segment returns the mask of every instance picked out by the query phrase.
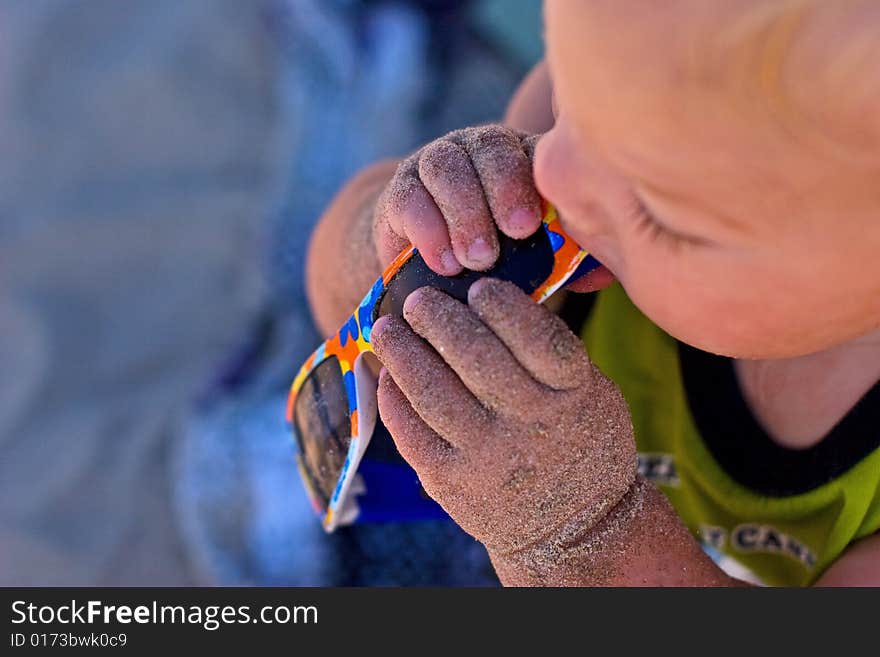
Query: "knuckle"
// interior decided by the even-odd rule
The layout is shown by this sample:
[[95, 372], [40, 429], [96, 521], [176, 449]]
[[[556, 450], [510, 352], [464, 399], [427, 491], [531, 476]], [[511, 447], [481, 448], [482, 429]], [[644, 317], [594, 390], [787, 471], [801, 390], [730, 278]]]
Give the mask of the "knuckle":
[[423, 178], [449, 177], [451, 173], [461, 170], [467, 159], [466, 155], [458, 145], [442, 137], [427, 145], [423, 150], [418, 165], [418, 174]]
[[450, 152], [455, 152], [459, 150], [458, 145], [444, 136], [429, 143], [422, 149], [419, 163], [434, 159], [438, 156], [444, 155]]
[[507, 155], [514, 158], [521, 153], [520, 142], [512, 132], [503, 126], [492, 125], [478, 129], [470, 136], [469, 143], [471, 152], [477, 155], [490, 154], [501, 156]]
[[418, 169], [418, 162], [420, 158], [421, 151], [418, 151], [401, 161], [396, 170], [395, 177], [410, 177], [416, 174]]
[[471, 128], [461, 128], [449, 132], [440, 138], [460, 145], [462, 145], [466, 140], [467, 134], [473, 129]]
[[536, 344], [543, 345], [547, 355], [553, 359], [557, 370], [561, 377], [572, 376], [583, 370], [583, 374], [589, 374], [588, 359], [583, 343], [558, 316], [549, 314], [544, 321], [534, 321], [526, 335], [528, 339]]
[[415, 373], [409, 382], [409, 394], [410, 402], [418, 413], [423, 417], [430, 417], [435, 408], [434, 402], [434, 398], [437, 393], [444, 390], [445, 386], [437, 384], [431, 377], [425, 376], [421, 373]]
[[394, 198], [393, 190], [410, 187], [414, 179], [418, 180], [418, 168], [419, 154], [415, 153], [399, 163], [391, 179], [383, 191], [382, 197], [387, 200]]
[[559, 368], [567, 375], [583, 369], [587, 360], [585, 351], [579, 339], [565, 326], [557, 326], [549, 332], [548, 341], [552, 355], [556, 358]]

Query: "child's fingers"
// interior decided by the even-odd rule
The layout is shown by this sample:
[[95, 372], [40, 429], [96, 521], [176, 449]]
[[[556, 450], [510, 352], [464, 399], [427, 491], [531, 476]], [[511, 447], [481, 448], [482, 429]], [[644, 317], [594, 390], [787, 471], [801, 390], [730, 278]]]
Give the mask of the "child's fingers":
[[383, 370], [380, 374], [378, 385], [378, 405], [382, 421], [388, 429], [399, 451], [404, 458], [418, 473], [423, 485], [441, 484], [447, 479], [446, 474], [454, 459], [454, 449], [430, 428], [415, 411], [403, 393], [393, 380], [387, 370]]
[[461, 271], [461, 265], [453, 252], [446, 221], [428, 191], [419, 179], [419, 165], [417, 156], [413, 156], [400, 163], [393, 177], [376, 205], [375, 239], [383, 265], [387, 265], [410, 244], [416, 245], [429, 268], [442, 275], [453, 276]]
[[571, 332], [562, 320], [535, 302], [514, 284], [496, 279], [485, 278], [476, 282], [470, 287], [468, 297], [469, 305], [481, 320], [489, 326], [526, 370], [537, 380], [552, 388], [559, 390], [576, 388], [591, 377], [591, 364], [581, 340]]
[[524, 138], [521, 143], [523, 149], [530, 163], [534, 163], [535, 154], [535, 150], [538, 142], [543, 135], [539, 134], [534, 135], [530, 135]]
[[373, 232], [373, 240], [379, 260], [383, 269], [389, 265], [397, 256], [400, 253], [410, 246], [407, 238], [400, 235], [393, 231], [388, 223], [378, 219], [374, 221]]
[[519, 415], [535, 407], [536, 401], [548, 392], [541, 384], [533, 380], [502, 343], [468, 307], [436, 289], [423, 287], [410, 294], [403, 305], [404, 316], [415, 331], [430, 343], [455, 372], [464, 384], [476, 397], [490, 408], [515, 412]]
[[462, 272], [462, 266], [454, 254], [445, 220], [428, 191], [421, 184], [413, 190], [410, 202], [403, 211], [403, 230], [410, 243], [416, 246], [428, 267], [441, 275], [452, 276]]
[[405, 208], [409, 205], [415, 189], [420, 183], [417, 178], [413, 184], [410, 172], [417, 169], [417, 162], [413, 156], [399, 163], [394, 175], [383, 190], [376, 202], [373, 212], [372, 236], [376, 251], [383, 269], [410, 245], [403, 227], [403, 215]]
[[375, 352], [411, 405], [429, 427], [452, 445], [461, 446], [480, 442], [486, 434], [492, 421], [491, 413], [476, 399], [439, 355], [402, 320], [394, 316], [384, 316], [376, 322], [371, 332], [371, 340]]
[[463, 144], [469, 154], [479, 176], [494, 219], [501, 231], [513, 238], [522, 239], [534, 233], [541, 224], [540, 200], [534, 185], [531, 163], [517, 135], [502, 126], [488, 126], [467, 133]]
[[439, 208], [446, 222], [453, 250], [460, 263], [472, 270], [487, 270], [493, 265], [499, 254], [499, 246], [496, 229], [478, 175], [466, 151], [460, 146], [448, 140], [442, 139], [431, 143], [421, 151], [419, 159], [419, 177]]
[[454, 254], [445, 220], [433, 199], [418, 177], [418, 156], [413, 156], [402, 162], [377, 203], [374, 221], [374, 238], [382, 265], [386, 266], [411, 243], [417, 247], [426, 263], [431, 269], [442, 275], [455, 275], [463, 269]]

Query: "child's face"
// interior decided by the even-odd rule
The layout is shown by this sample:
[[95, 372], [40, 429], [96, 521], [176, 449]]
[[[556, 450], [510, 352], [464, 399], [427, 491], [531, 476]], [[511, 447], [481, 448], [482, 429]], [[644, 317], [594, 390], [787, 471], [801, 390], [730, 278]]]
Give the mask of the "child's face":
[[880, 119], [880, 107], [863, 86], [841, 83], [839, 67], [832, 66], [842, 32], [879, 15], [818, 17], [816, 12], [768, 18], [767, 2], [707, 3], [701, 0], [655, 3], [626, 0], [546, 0], [545, 14], [548, 58], [553, 79], [557, 122], [538, 145], [535, 168], [538, 187], [560, 210], [565, 228], [615, 273], [636, 305], [669, 334], [700, 348], [737, 357], [770, 358], [804, 355], [845, 341], [880, 327]]

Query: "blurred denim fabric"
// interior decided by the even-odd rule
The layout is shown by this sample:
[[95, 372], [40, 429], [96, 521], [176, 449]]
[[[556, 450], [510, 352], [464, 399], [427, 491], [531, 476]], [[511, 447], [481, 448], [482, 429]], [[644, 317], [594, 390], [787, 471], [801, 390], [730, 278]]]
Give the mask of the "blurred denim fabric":
[[266, 33], [266, 6], [234, 0], [90, 0], [79, 2], [12, 0], [0, 4], [0, 396], [0, 583], [58, 585], [191, 584], [197, 581], [173, 512], [170, 466], [195, 395], [222, 353], [231, 348], [265, 297], [259, 236], [274, 184], [280, 121], [274, 90], [279, 57]]
[[[465, 3], [390, 3], [312, 2], [299, 0], [282, 5], [274, 26], [284, 54], [283, 85], [288, 131], [286, 141], [288, 187], [268, 227], [268, 277], [273, 304], [214, 388], [206, 409], [191, 425], [178, 492], [191, 545], [210, 578], [229, 583], [371, 585], [488, 585], [497, 583], [484, 549], [449, 520], [354, 526], [326, 536], [302, 498], [302, 484], [291, 464], [291, 446], [282, 415], [288, 386], [296, 369], [321, 340], [302, 311], [305, 301], [302, 276], [307, 233], [332, 196], [352, 173], [379, 158], [402, 155], [425, 141], [455, 127], [497, 119], [525, 67], [510, 62], [474, 33]], [[380, 427], [377, 439], [389, 440]]]
[[[312, 225], [337, 189], [357, 168], [382, 157], [399, 155], [452, 128], [497, 119], [530, 60], [491, 36], [479, 2], [340, 0], [214, 0], [60, 3], [24, 0], [0, 5], [0, 280], [0, 446], [5, 451], [0, 463], [0, 582], [7, 584], [496, 584], [483, 548], [449, 521], [352, 527], [327, 537], [312, 514], [293, 463], [293, 445], [283, 417], [287, 387], [298, 365], [320, 341], [308, 315], [302, 283], [305, 247]], [[537, 38], [540, 26], [527, 24], [522, 33]]]

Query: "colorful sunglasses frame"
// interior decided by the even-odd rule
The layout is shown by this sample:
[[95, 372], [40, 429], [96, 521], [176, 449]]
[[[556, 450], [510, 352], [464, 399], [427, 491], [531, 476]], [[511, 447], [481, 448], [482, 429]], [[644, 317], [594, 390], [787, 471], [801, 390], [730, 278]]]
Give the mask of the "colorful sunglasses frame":
[[[418, 251], [410, 246], [396, 258], [385, 270], [351, 316], [334, 336], [325, 341], [303, 364], [292, 384], [288, 400], [286, 416], [292, 431], [295, 431], [294, 412], [297, 395], [308, 375], [329, 357], [335, 356], [339, 363], [348, 399], [351, 428], [351, 439], [347, 455], [323, 519], [323, 527], [329, 532], [339, 525], [353, 521], [357, 513], [357, 505], [349, 502], [348, 492], [375, 426], [376, 404], [361, 403], [371, 394], [375, 397], [376, 381], [372, 373], [360, 357], [364, 353], [373, 351], [370, 339], [374, 310], [395, 275]], [[563, 231], [554, 206], [544, 203], [543, 225], [553, 250], [554, 263], [550, 275], [530, 296], [540, 304], [566, 283], [589, 255]], [[295, 437], [297, 465], [314, 509], [320, 515], [323, 511], [323, 498], [314, 487], [305, 465], [304, 456]]]

